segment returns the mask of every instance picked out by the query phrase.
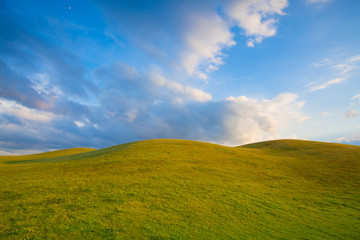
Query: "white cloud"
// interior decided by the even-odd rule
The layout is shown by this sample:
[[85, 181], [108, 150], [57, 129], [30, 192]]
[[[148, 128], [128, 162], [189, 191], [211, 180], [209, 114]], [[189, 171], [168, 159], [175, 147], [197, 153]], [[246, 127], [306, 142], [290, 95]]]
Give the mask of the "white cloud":
[[164, 87], [176, 95], [175, 100], [175, 102], [183, 102], [183, 100], [187, 100], [201, 102], [206, 102], [211, 100], [212, 98], [211, 94], [204, 92], [203, 90], [184, 85], [181, 84], [175, 81], [169, 80], [164, 77], [160, 74], [156, 73], [152, 73], [150, 77], [151, 81], [157, 86], [162, 87]]
[[356, 102], [360, 104], [360, 93], [352, 97], [353, 102], [354, 101], [358, 101]]
[[335, 84], [338, 84], [346, 80], [346, 78], [337, 78], [330, 80], [324, 83], [317, 85], [314, 86], [310, 88], [310, 91], [315, 91], [327, 88], [328, 87]]
[[332, 64], [331, 63], [330, 59], [328, 58], [326, 58], [318, 62], [314, 62], [313, 65], [313, 66], [318, 67], [322, 67], [328, 65]]
[[351, 56], [353, 57], [349, 58], [349, 62], [353, 62], [351, 63], [355, 62], [360, 61], [360, 55], [354, 55], [356, 56]]
[[342, 113], [342, 117], [347, 118], [353, 118], [358, 116], [357, 112], [354, 110], [352, 109], [347, 112], [343, 114]]
[[[333, 68], [339, 71], [338, 75], [343, 75], [355, 69], [355, 66], [351, 64], [346, 64], [346, 63], [344, 64], [340, 64], [333, 66]], [[348, 61], [350, 62], [348, 63], [354, 63], [352, 62]]]
[[193, 16], [191, 20], [191, 25], [189, 29], [185, 34], [186, 49], [182, 56], [182, 64], [188, 74], [204, 79], [207, 78], [205, 74], [197, 69], [200, 64], [205, 64], [208, 72], [217, 69], [215, 66], [223, 64], [222, 57], [223, 57], [222, 50], [223, 48], [235, 45], [233, 38], [234, 37], [229, 28], [229, 25], [216, 14], [211, 14], [205, 15], [198, 16]]
[[85, 123], [81, 121], [74, 121], [75, 124], [79, 127], [80, 127], [80, 128], [85, 126]]
[[213, 65], [209, 65], [206, 71], [209, 72], [215, 71], [219, 69], [218, 67]]
[[[150, 57], [173, 68], [184, 70], [187, 74], [196, 78], [207, 79], [210, 72], [218, 70], [218, 66], [222, 64], [225, 56], [223, 52], [225, 48], [229, 48], [235, 45], [233, 27], [237, 26], [245, 30], [246, 37], [248, 35], [247, 45], [252, 48], [266, 37], [275, 36], [277, 29], [277, 20], [274, 16], [284, 15], [283, 9], [288, 5], [288, 0], [256, 0], [196, 1], [175, 1], [157, 6], [155, 16], [152, 8], [146, 9], [133, 8], [130, 3], [114, 4], [104, 4], [104, 9], [107, 17], [110, 30], [106, 34], [116, 42], [118, 41], [116, 36], [123, 36]], [[142, 17], [138, 18], [140, 13]]]
[[14, 101], [2, 99], [0, 99], [0, 114], [6, 114], [11, 116], [15, 116], [21, 120], [28, 120], [42, 122], [47, 122], [51, 120], [55, 117], [55, 115], [49, 112], [47, 112], [39, 110], [32, 109], [19, 104]]
[[344, 143], [353, 144], [360, 144], [360, 133], [356, 133], [347, 137], [342, 137], [335, 140], [334, 142]]
[[181, 59], [182, 65], [188, 74], [203, 79], [207, 79], [206, 73], [198, 69], [202, 67], [208, 72], [218, 70], [217, 66], [223, 64], [223, 56], [222, 49], [235, 45], [234, 36], [231, 32], [231, 28], [234, 23], [239, 27], [245, 30], [245, 34], [249, 37], [247, 44], [248, 47], [254, 47], [256, 43], [260, 43], [266, 37], [274, 36], [276, 33], [276, 26], [277, 20], [273, 17], [276, 15], [283, 15], [283, 10], [288, 4], [287, 0], [246, 0], [242, 1], [232, 1], [225, 7], [225, 11], [229, 18], [226, 20], [222, 19], [217, 13], [197, 15], [190, 17], [189, 26], [184, 38], [186, 45], [186, 49], [182, 52]]
[[44, 73], [38, 73], [31, 79], [32, 85], [31, 87], [39, 94], [55, 95], [59, 96], [63, 95], [62, 91], [57, 87], [52, 85], [50, 82], [48, 74]]
[[247, 46], [250, 47], [255, 47], [255, 44], [253, 40], [251, 38], [249, 41], [248, 39]]
[[306, 102], [296, 102], [297, 95], [290, 93], [283, 93], [272, 99], [267, 99], [259, 101], [254, 99], [250, 99], [244, 96], [227, 98], [229, 105], [229, 114], [225, 118], [224, 124], [227, 131], [226, 140], [223, 142], [228, 145], [233, 145], [244, 144], [269, 139], [275, 139], [280, 137], [279, 132], [282, 129], [287, 127], [292, 124], [301, 122], [307, 119], [308, 117], [302, 115], [301, 109]]
[[244, 29], [246, 36], [250, 37], [247, 43], [247, 47], [254, 47], [255, 43], [259, 43], [266, 37], [275, 36], [277, 29], [276, 25], [277, 21], [274, 17], [274, 15], [284, 15], [283, 9], [287, 7], [288, 3], [288, 0], [244, 0], [242, 1], [232, 1], [227, 8], [227, 12], [240, 28]]

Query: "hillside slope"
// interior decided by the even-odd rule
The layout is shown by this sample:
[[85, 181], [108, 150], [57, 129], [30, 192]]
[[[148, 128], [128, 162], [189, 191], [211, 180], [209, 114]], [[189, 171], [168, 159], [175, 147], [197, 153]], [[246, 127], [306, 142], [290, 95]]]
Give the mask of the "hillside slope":
[[360, 147], [345, 145], [293, 140], [272, 141], [232, 148], [208, 143], [180, 140], [147, 140], [74, 155], [51, 157], [43, 155], [39, 158], [13, 159], [3, 156], [0, 161], [0, 238], [13, 239], [35, 238], [40, 239], [182, 239], [358, 239], [360, 235]]

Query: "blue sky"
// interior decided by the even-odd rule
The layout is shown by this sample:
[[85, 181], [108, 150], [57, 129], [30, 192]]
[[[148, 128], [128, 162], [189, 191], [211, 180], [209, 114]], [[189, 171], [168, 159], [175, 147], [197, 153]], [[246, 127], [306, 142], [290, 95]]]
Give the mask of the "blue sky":
[[270, 139], [289, 138], [360, 144], [360, 2], [355, 0], [264, 0], [134, 1], [71, 1], [0, 1], [0, 154], [21, 154], [73, 147], [90, 147], [101, 148], [132, 141], [156, 138], [177, 138], [204, 141], [233, 146]]

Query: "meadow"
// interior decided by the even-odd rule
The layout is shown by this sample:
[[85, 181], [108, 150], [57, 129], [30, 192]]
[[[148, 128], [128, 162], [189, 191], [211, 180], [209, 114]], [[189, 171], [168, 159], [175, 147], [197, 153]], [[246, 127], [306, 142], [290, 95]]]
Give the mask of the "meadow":
[[0, 239], [360, 239], [360, 146], [296, 140], [278, 140], [233, 147], [193, 141], [164, 139], [135, 142], [98, 150], [82, 148], [77, 148], [32, 155], [0, 157]]

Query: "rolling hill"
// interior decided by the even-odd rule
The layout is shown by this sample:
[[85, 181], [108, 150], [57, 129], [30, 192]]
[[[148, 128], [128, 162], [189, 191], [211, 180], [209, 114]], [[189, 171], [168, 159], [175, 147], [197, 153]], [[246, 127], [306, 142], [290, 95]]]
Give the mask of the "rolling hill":
[[40, 154], [22, 156], [0, 157], [0, 239], [208, 239], [360, 239], [360, 146], [295, 140], [281, 140], [256, 143], [233, 148], [201, 142], [163, 139], [135, 142], [98, 150], [90, 149], [70, 149]]

